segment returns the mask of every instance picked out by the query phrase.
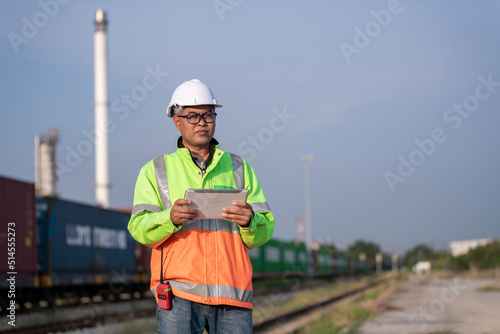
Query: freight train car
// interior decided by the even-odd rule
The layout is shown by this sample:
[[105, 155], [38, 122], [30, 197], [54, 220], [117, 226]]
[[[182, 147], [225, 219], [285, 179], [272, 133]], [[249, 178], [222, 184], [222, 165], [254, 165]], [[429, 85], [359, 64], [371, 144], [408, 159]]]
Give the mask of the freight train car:
[[[48, 291], [54, 291], [58, 294], [69, 292], [83, 292], [92, 295], [105, 286], [107, 295], [115, 295], [119, 292], [123, 292], [124, 287], [131, 287], [135, 278], [135, 242], [126, 229], [130, 215], [125, 213], [53, 198], [37, 198], [37, 212], [39, 235], [39, 242], [38, 246], [40, 287], [44, 289], [46, 296]], [[122, 289], [116, 288], [118, 281]]]
[[314, 266], [315, 272], [317, 276], [332, 276], [334, 272], [333, 268], [334, 252], [332, 248], [328, 247], [324, 247], [320, 246], [316, 251], [315, 249], [313, 260], [314, 258]]
[[283, 273], [298, 272], [306, 272], [307, 268], [307, 253], [304, 244], [296, 244], [292, 242], [286, 242], [276, 239], [272, 239], [265, 244], [252, 250], [247, 250], [252, 264], [254, 275], [253, 277], [257, 279], [264, 278], [279, 277], [283, 275]]
[[131, 214], [54, 198], [35, 198], [34, 184], [0, 177], [0, 225], [6, 230], [0, 232], [0, 301], [1, 313], [5, 313], [11, 302], [15, 302], [18, 308], [30, 303], [34, 305], [43, 300], [54, 306], [59, 297], [77, 297], [88, 296], [103, 300], [116, 298], [119, 294], [127, 292], [143, 292], [149, 289], [149, 273], [150, 249], [134, 241], [126, 229]]
[[0, 294], [0, 305], [3, 310], [7, 307], [11, 300], [15, 300], [20, 297], [24, 288], [34, 286], [37, 267], [37, 252], [36, 247], [37, 243], [37, 230], [35, 206], [34, 184], [6, 178], [0, 176]]
[[347, 263], [345, 253], [336, 251], [334, 251], [332, 255], [333, 259], [332, 268], [333, 266], [333, 271], [335, 276], [339, 276], [346, 273], [347, 271]]
[[[253, 267], [254, 275], [254, 279], [258, 279], [276, 277], [283, 277], [283, 274], [297, 276], [307, 276], [308, 261], [308, 257], [305, 245], [302, 243], [288, 242], [272, 239], [269, 242], [255, 249], [248, 251], [249, 256]], [[318, 277], [333, 277], [344, 276], [352, 274], [357, 274], [364, 270], [364, 263], [361, 261], [351, 261], [344, 252], [336, 251], [332, 247], [321, 246], [313, 251], [313, 260], [314, 275]]]

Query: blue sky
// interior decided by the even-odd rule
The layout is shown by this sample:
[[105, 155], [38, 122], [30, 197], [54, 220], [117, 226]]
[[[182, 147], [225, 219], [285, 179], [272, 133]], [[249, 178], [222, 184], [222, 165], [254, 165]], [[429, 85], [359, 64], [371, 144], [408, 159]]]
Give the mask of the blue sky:
[[[57, 187], [60, 197], [94, 204], [94, 150], [88, 136], [94, 125], [93, 56], [94, 11], [102, 7], [108, 14], [109, 91], [111, 131], [109, 135], [111, 194], [112, 207], [131, 206], [135, 181], [140, 167], [156, 156], [174, 151], [178, 132], [164, 113], [174, 88], [186, 79], [199, 78], [208, 84], [224, 107], [219, 112], [216, 134], [223, 150], [241, 154], [256, 170], [276, 219], [275, 237], [286, 240], [297, 237], [297, 216], [304, 214], [304, 167], [299, 157], [311, 154], [317, 159], [311, 166], [313, 239], [334, 243], [343, 249], [358, 238], [379, 243], [384, 250], [402, 253], [419, 243], [428, 243], [437, 248], [446, 248], [449, 241], [500, 236], [500, 150], [500, 131], [496, 128], [500, 121], [500, 49], [498, 41], [500, 3], [495, 1], [244, 1], [91, 1], [0, 1], [0, 109], [3, 117], [0, 126], [0, 175], [34, 181], [33, 137], [57, 126], [61, 132], [56, 161], [72, 170], [62, 175]], [[143, 96], [143, 79], [155, 71], [158, 83]]]

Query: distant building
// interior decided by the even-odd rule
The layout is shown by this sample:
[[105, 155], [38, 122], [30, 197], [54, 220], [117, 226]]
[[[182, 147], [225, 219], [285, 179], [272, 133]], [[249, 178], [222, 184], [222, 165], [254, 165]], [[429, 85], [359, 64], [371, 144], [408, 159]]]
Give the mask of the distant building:
[[431, 270], [431, 262], [429, 261], [418, 261], [413, 267], [413, 271], [417, 273], [419, 275], [425, 273], [429, 273]]
[[471, 240], [457, 241], [453, 241], [449, 243], [449, 246], [451, 250], [452, 256], [455, 257], [461, 255], [466, 254], [472, 249], [476, 248], [476, 247], [485, 245], [489, 243], [494, 240], [491, 238], [486, 238], [482, 239]]

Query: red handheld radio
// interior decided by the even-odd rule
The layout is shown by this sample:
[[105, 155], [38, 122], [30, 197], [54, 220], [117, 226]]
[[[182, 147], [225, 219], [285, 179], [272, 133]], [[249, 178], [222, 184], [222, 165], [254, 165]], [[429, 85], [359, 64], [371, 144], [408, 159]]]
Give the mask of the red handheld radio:
[[170, 285], [169, 282], [163, 283], [163, 245], [161, 249], [160, 283], [157, 287], [158, 307], [161, 309], [170, 310], [172, 306], [171, 303], [172, 290]]
[[160, 309], [170, 310], [171, 308], [171, 287], [168, 281], [166, 284], [159, 284], [157, 287], [158, 305]]

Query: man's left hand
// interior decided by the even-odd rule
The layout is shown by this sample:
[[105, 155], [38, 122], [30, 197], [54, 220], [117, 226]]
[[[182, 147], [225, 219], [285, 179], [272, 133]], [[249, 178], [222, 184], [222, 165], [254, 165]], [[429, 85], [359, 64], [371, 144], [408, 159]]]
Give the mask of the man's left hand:
[[250, 204], [249, 204], [244, 201], [234, 201], [232, 204], [238, 208], [224, 208], [222, 216], [226, 219], [231, 221], [243, 227], [248, 227], [250, 223], [250, 218], [251, 220], [253, 210]]

